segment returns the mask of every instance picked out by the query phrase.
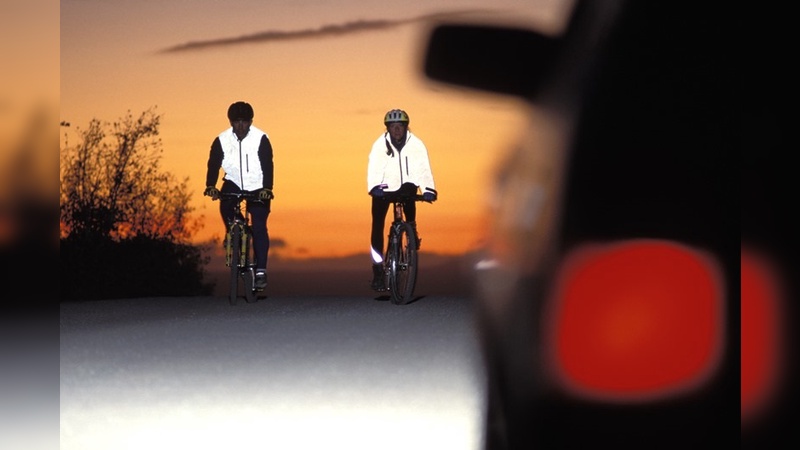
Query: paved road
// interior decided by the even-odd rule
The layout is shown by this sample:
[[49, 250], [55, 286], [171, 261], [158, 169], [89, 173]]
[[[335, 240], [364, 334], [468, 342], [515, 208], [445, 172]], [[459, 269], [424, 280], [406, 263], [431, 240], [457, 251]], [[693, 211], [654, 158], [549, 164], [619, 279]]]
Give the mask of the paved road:
[[483, 378], [472, 321], [470, 299], [431, 295], [403, 307], [368, 297], [292, 297], [261, 299], [258, 303], [231, 306], [222, 297], [136, 299], [62, 304], [60, 342], [61, 450], [155, 449], [480, 449], [482, 440]]

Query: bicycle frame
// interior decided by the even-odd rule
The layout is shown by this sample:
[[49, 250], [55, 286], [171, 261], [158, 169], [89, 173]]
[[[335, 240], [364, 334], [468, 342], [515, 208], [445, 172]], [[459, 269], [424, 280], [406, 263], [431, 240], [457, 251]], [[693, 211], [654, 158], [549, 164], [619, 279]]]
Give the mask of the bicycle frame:
[[[230, 266], [234, 263], [237, 267], [244, 268], [253, 261], [250, 253], [252, 236], [252, 229], [250, 223], [250, 216], [245, 207], [244, 212], [242, 211], [241, 200], [235, 204], [234, 211], [234, 217], [229, 225], [226, 237], [226, 265]], [[239, 257], [235, 258], [233, 254], [232, 237], [238, 233], [241, 237]]]
[[241, 279], [246, 301], [250, 303], [257, 300], [255, 284], [255, 258], [252, 237], [251, 217], [247, 207], [242, 208], [242, 202], [249, 201], [260, 201], [256, 194], [247, 192], [237, 193], [220, 193], [220, 198], [235, 199], [233, 218], [229, 223], [225, 239], [226, 259], [226, 264], [231, 270], [229, 298], [231, 305], [235, 305], [238, 299], [239, 283]]

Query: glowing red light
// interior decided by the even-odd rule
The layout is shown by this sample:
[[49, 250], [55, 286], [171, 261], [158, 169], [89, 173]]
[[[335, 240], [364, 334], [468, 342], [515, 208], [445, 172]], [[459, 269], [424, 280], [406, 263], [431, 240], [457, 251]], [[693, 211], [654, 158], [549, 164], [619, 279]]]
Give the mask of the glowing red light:
[[779, 298], [776, 275], [768, 260], [747, 250], [743, 250], [741, 261], [741, 413], [743, 419], [748, 419], [756, 412], [762, 409], [774, 388], [776, 380], [780, 348], [780, 334], [778, 302]]
[[583, 246], [565, 260], [557, 284], [550, 318], [552, 362], [556, 377], [563, 386], [575, 393], [614, 400], [631, 400], [661, 396], [698, 384], [715, 369], [723, 344], [720, 282], [716, 265], [707, 255], [674, 242], [655, 240], [633, 240], [609, 245]]

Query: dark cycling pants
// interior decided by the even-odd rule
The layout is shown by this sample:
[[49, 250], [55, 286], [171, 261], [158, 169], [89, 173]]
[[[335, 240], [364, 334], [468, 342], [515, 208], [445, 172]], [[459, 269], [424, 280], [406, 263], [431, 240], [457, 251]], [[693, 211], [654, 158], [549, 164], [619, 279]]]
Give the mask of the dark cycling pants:
[[[256, 257], [256, 269], [266, 269], [269, 249], [269, 237], [267, 225], [267, 220], [270, 212], [271, 202], [268, 200], [263, 203], [247, 201], [247, 208], [251, 215], [252, 219], [253, 241]], [[233, 219], [235, 199], [220, 199], [220, 213], [226, 229], [227, 230], [229, 222]], [[236, 184], [226, 179], [222, 184], [221, 192], [231, 193], [243, 191]]]
[[[371, 254], [373, 263], [382, 263], [384, 246], [385, 224], [386, 216], [391, 204], [387, 199], [373, 197], [371, 209], [372, 218], [371, 237]], [[416, 202], [412, 200], [403, 203], [404, 210], [406, 221], [410, 222], [414, 222], [416, 218]], [[409, 184], [404, 184], [397, 192], [407, 189], [415, 194], [417, 187]]]

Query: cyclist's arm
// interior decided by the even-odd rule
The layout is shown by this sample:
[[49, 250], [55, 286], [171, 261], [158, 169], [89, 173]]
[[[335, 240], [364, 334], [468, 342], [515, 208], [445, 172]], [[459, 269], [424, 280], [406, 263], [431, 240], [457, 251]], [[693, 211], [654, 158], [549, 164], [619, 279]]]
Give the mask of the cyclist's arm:
[[417, 148], [417, 152], [415, 152], [415, 167], [418, 172], [416, 178], [420, 189], [423, 194], [427, 192], [437, 195], [433, 174], [427, 149], [424, 143], [417, 138], [415, 142]]
[[224, 154], [222, 148], [219, 138], [215, 138], [211, 146], [207, 165], [206, 186], [215, 186], [217, 182]]
[[384, 190], [387, 186], [384, 179], [384, 173], [387, 161], [387, 157], [385, 149], [383, 146], [383, 137], [381, 136], [373, 145], [368, 158], [367, 179], [367, 191], [370, 192], [374, 187], [379, 186]]
[[274, 177], [273, 149], [270, 141], [266, 134], [262, 136], [258, 151], [258, 154], [263, 175], [262, 185], [264, 188], [273, 189]]

